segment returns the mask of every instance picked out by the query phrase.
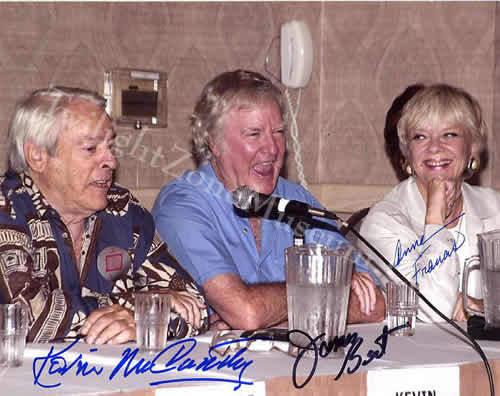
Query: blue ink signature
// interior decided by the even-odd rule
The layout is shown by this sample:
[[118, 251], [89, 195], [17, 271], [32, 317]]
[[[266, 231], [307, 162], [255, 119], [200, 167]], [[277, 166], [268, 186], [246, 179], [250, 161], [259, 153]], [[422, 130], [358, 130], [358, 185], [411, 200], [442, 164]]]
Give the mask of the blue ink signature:
[[[252, 364], [254, 360], [247, 360], [242, 356], [248, 348], [240, 348], [234, 355], [228, 354], [222, 360], [213, 354], [215, 348], [250, 340], [246, 338], [223, 342], [213, 346], [208, 351], [208, 356], [204, 356], [202, 360], [197, 362], [188, 356], [198, 344], [195, 339], [191, 338], [178, 341], [169, 345], [150, 360], [142, 358], [134, 362], [139, 352], [139, 348], [126, 348], [122, 353], [122, 358], [107, 377], [110, 381], [119, 376], [127, 377], [131, 374], [139, 375], [144, 373], [161, 374], [175, 371], [180, 372], [189, 369], [204, 372], [213, 369], [219, 370], [225, 367], [239, 373], [238, 379], [202, 377], [183, 378], [160, 380], [149, 383], [150, 387], [162, 384], [177, 382], [210, 381], [215, 382], [227, 382], [236, 384], [235, 391], [243, 385], [250, 385], [254, 383], [242, 379], [245, 370]], [[71, 349], [79, 340], [76, 340], [59, 352], [55, 352], [53, 345], [46, 356], [38, 357], [34, 359], [32, 367], [34, 379], [34, 385], [44, 388], [53, 388], [61, 386], [62, 382], [50, 383], [42, 382], [42, 375], [52, 376], [56, 374], [62, 377], [73, 369], [75, 370], [75, 375], [84, 377], [90, 375], [100, 376], [103, 372], [103, 367], [93, 366], [83, 360], [82, 354], [69, 363], [63, 355]], [[98, 348], [92, 348], [89, 352], [95, 352]]]
[[[456, 239], [450, 249], [444, 249], [443, 254], [434, 259], [429, 259], [427, 265], [418, 268], [417, 264], [421, 257], [431, 248], [432, 244], [427, 245], [418, 256], [413, 265], [415, 273], [411, 278], [415, 278], [416, 285], [418, 285], [418, 273], [422, 275], [431, 273], [438, 265], [442, 264], [445, 260], [462, 247], [465, 242], [465, 235], [459, 231], [457, 232], [458, 240], [463, 239], [457, 244]], [[397, 241], [393, 263], [393, 267], [397, 267], [407, 255], [413, 251], [418, 247], [422, 247], [437, 234], [449, 225], [465, 215], [464, 212], [440, 228], [428, 237], [429, 238], [424, 239], [424, 235], [414, 241], [408, 248], [404, 249], [402, 248], [400, 239]]]
[[[303, 346], [296, 345], [290, 340], [293, 345], [299, 348], [299, 352], [293, 366], [292, 373], [292, 380], [295, 387], [299, 389], [305, 386], [312, 378], [315, 372], [318, 361], [318, 357], [326, 358], [331, 351], [335, 352], [340, 348], [351, 345], [345, 357], [342, 365], [337, 375], [333, 380], [338, 380], [347, 368], [347, 374], [353, 374], [359, 369], [361, 365], [366, 366], [375, 359], [380, 359], [386, 352], [388, 339], [388, 335], [397, 330], [411, 326], [407, 323], [388, 330], [388, 325], [383, 326], [382, 334], [376, 338], [374, 342], [381, 348], [378, 350], [369, 349], [365, 360], [359, 353], [358, 355], [358, 350], [364, 340], [359, 336], [357, 332], [347, 334], [340, 337], [335, 336], [333, 340], [327, 342], [323, 340], [320, 343], [319, 348], [316, 342], [323, 338], [326, 333], [323, 333], [313, 339], [312, 337], [300, 330], [291, 330], [288, 334], [298, 333], [306, 337], [310, 344]], [[314, 358], [312, 361], [312, 366], [308, 376], [301, 384], [297, 383], [296, 373], [297, 367], [306, 351], [310, 351], [314, 350]], [[353, 360], [353, 366], [347, 367], [347, 364]]]

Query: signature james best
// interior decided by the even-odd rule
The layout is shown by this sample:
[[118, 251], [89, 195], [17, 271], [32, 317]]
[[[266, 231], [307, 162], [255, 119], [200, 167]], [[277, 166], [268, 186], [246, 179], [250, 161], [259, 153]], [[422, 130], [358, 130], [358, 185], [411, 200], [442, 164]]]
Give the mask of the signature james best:
[[[207, 355], [197, 362], [189, 356], [198, 343], [195, 339], [191, 338], [174, 342], [150, 359], [141, 358], [137, 360], [139, 348], [126, 348], [122, 353], [122, 358], [109, 373], [104, 372], [104, 367], [89, 364], [80, 353], [73, 361], [68, 361], [64, 355], [79, 341], [77, 340], [58, 352], [53, 345], [46, 356], [36, 357], [33, 362], [32, 369], [34, 385], [44, 388], [55, 388], [62, 385], [62, 381], [54, 376], [62, 377], [71, 372], [76, 376], [107, 376], [109, 381], [120, 378], [125, 378], [131, 375], [172, 373], [190, 369], [201, 372], [226, 368], [238, 373], [237, 379], [204, 376], [200, 377], [190, 377], [162, 379], [148, 383], [152, 386], [178, 382], [192, 382], [196, 381], [225, 382], [235, 384], [234, 391], [238, 390], [242, 385], [253, 385], [253, 382], [243, 379], [244, 371], [253, 364], [253, 360], [246, 359], [243, 355], [247, 350], [246, 346], [232, 354], [221, 357], [214, 356], [213, 351], [217, 348], [231, 344], [251, 340], [246, 338], [222, 342], [209, 348]], [[364, 359], [357, 351], [364, 340], [356, 332], [337, 337], [328, 342], [322, 340], [325, 334], [321, 334], [314, 338], [299, 330], [291, 330], [287, 334], [300, 333], [307, 338], [308, 344], [299, 348], [299, 353], [293, 365], [292, 374], [293, 385], [297, 388], [303, 388], [314, 375], [319, 357], [326, 358], [330, 352], [335, 351], [342, 347], [349, 347], [340, 370], [334, 379], [338, 380], [347, 368], [348, 375], [356, 372], [361, 365], [366, 366], [375, 359], [379, 359], [385, 354], [389, 333], [409, 325], [406, 324], [390, 330], [385, 325], [382, 334], [373, 341], [378, 345], [378, 349], [370, 349]], [[314, 350], [314, 359], [304, 360], [311, 363], [309, 374], [305, 381], [299, 384], [296, 377], [297, 367], [301, 362], [305, 352]], [[89, 352], [97, 352], [98, 348], [90, 348]]]
[[[335, 336], [333, 340], [329, 341], [321, 340], [325, 335], [324, 333], [314, 338], [300, 330], [291, 330], [288, 334], [298, 333], [307, 338], [308, 344], [303, 346], [293, 344], [298, 347], [299, 352], [293, 366], [292, 373], [292, 380], [295, 387], [300, 388], [304, 387], [312, 378], [315, 372], [319, 357], [326, 358], [332, 351], [335, 352], [340, 348], [349, 346], [343, 362], [334, 380], [338, 380], [345, 371], [349, 374], [353, 374], [362, 366], [366, 366], [376, 359], [380, 359], [386, 352], [388, 341], [388, 335], [393, 332], [411, 326], [407, 323], [391, 329], [390, 330], [386, 324], [383, 328], [382, 333], [373, 341], [377, 345], [377, 349], [370, 349], [364, 358], [358, 351], [364, 340], [357, 332], [350, 333], [340, 336]], [[302, 383], [297, 383], [297, 367], [301, 362], [304, 354], [309, 351], [314, 351], [314, 358], [304, 360], [305, 364], [309, 362], [311, 366], [309, 374]]]
[[432, 238], [444, 229], [450, 224], [466, 214], [462, 213], [443, 226], [425, 239], [423, 235], [415, 240], [409, 247], [403, 249], [401, 242], [398, 238], [395, 250], [393, 265], [395, 267], [399, 266], [401, 262], [405, 259], [407, 255], [419, 247], [423, 248], [416, 259], [413, 264], [414, 272], [413, 277], [417, 286], [419, 274], [423, 276], [432, 272], [437, 267], [448, 259], [450, 256], [461, 248], [465, 242], [466, 235], [457, 230], [457, 239], [453, 241], [453, 243], [450, 249], [444, 249], [443, 253], [434, 258], [428, 260], [428, 262], [421, 265], [419, 261], [426, 252], [431, 248], [432, 244], [430, 242]]

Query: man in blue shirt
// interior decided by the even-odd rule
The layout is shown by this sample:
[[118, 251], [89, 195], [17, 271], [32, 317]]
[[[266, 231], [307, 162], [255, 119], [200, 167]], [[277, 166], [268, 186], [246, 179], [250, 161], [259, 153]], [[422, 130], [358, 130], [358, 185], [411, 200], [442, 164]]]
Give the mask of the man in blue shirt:
[[[286, 126], [283, 120], [284, 113], [281, 93], [269, 80], [254, 72], [238, 70], [221, 74], [208, 83], [197, 102], [191, 121], [196, 156], [202, 164], [195, 172], [190, 171], [163, 188], [156, 201], [152, 212], [158, 230], [176, 257], [182, 262], [198, 284], [203, 287], [210, 305], [216, 313], [215, 318], [228, 327], [246, 329], [269, 327], [285, 321], [287, 317], [285, 278], [284, 249], [293, 245], [293, 227], [297, 226], [256, 216], [242, 217], [233, 210], [231, 192], [244, 184], [257, 192], [305, 202], [317, 207], [321, 206], [306, 189], [279, 176], [284, 163]], [[383, 320], [385, 306], [382, 295], [366, 272], [355, 272], [352, 287], [359, 299], [351, 299], [348, 318], [352, 322]], [[313, 227], [305, 232], [306, 241], [326, 244], [332, 247], [346, 241], [339, 233]], [[358, 270], [364, 270], [362, 260], [357, 260]]]
[[68, 336], [85, 336], [88, 343], [123, 343], [136, 338], [133, 310], [133, 291], [160, 289], [171, 295], [174, 310], [169, 335], [180, 337], [197, 334], [208, 328], [208, 316], [203, 297], [189, 275], [170, 253], [156, 232], [152, 217], [131, 195], [126, 189], [113, 183], [113, 175], [117, 162], [112, 150], [115, 136], [111, 122], [105, 111], [105, 99], [92, 92], [75, 88], [57, 87], [35, 91], [18, 103], [9, 127], [9, 171], [0, 180], [0, 303], [23, 303], [28, 306], [29, 318], [28, 340], [34, 342], [48, 342]]

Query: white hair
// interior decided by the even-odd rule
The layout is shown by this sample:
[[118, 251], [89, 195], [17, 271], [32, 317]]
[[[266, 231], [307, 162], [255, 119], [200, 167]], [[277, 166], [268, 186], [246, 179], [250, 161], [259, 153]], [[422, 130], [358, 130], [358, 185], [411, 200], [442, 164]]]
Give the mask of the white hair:
[[104, 109], [106, 101], [102, 96], [95, 92], [79, 88], [61, 87], [52, 87], [33, 91], [17, 103], [14, 113], [9, 125], [8, 134], [8, 152], [9, 168], [17, 172], [25, 172], [28, 168], [24, 152], [24, 145], [28, 140], [37, 146], [46, 150], [49, 155], [54, 155], [61, 127], [60, 116], [68, 106], [76, 101], [82, 101], [89, 102]]

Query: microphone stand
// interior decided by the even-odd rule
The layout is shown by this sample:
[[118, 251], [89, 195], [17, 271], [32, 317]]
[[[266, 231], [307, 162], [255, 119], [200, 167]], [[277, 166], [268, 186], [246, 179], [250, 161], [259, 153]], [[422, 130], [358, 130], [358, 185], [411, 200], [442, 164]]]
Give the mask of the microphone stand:
[[299, 227], [296, 226], [292, 228], [293, 230], [293, 237], [294, 247], [299, 247], [303, 245], [304, 245], [305, 239], [305, 234], [304, 230]]
[[369, 242], [356, 230], [346, 222], [330, 211], [324, 210], [324, 217], [338, 222], [347, 228], [347, 232], [351, 232], [360, 240], [405, 284], [415, 291], [419, 298], [423, 300], [427, 306], [428, 306], [442, 318], [456, 329], [460, 333], [473, 343], [473, 347], [480, 356], [484, 363], [488, 378], [490, 387], [490, 395], [493, 396], [495, 395], [493, 379], [490, 366], [487, 358], [480, 346], [472, 336], [471, 336], [464, 330], [453, 320], [451, 320], [440, 311], [410, 282]]

